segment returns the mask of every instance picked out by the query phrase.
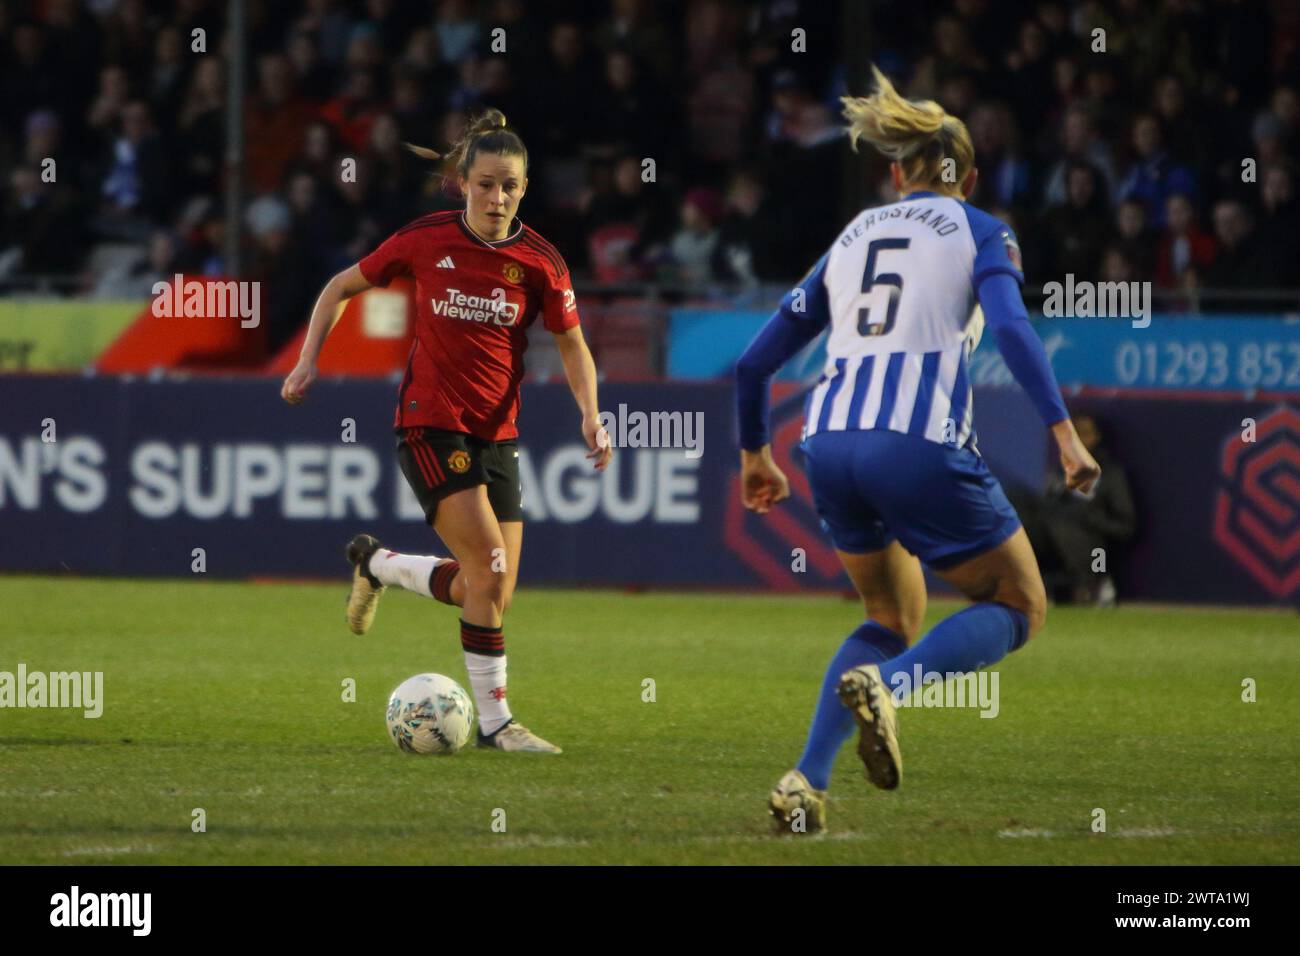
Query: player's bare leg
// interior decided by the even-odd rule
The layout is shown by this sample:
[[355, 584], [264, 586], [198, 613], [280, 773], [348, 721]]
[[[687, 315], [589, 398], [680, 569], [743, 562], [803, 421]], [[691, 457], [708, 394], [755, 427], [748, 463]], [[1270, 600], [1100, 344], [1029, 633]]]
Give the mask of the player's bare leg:
[[1024, 614], [1028, 621], [1030, 639], [1044, 623], [1046, 614], [1046, 594], [1036, 559], [1026, 531], [1021, 527], [1000, 545], [953, 568], [934, 572], [974, 602], [994, 602], [1014, 608]]
[[873, 620], [900, 635], [910, 645], [920, 635], [927, 604], [927, 594], [921, 562], [895, 540], [881, 550], [862, 554], [837, 551], [839, 559], [863, 602], [868, 620]]
[[[433, 526], [460, 564], [459, 576], [464, 578], [461, 638], [480, 721], [478, 745], [513, 752], [559, 753], [561, 749], [537, 736], [514, 720], [506, 700], [506, 661], [502, 623], [508, 591], [514, 589], [511, 565], [518, 566], [518, 557], [511, 561], [506, 535], [491, 509], [484, 485], [450, 494], [439, 503]], [[520, 529], [512, 529], [511, 536], [521, 542]]]
[[522, 544], [523, 521], [500, 522], [499, 526], [505, 543], [507, 565], [505, 576], [502, 610], [504, 614], [509, 609], [515, 590], [518, 578]]

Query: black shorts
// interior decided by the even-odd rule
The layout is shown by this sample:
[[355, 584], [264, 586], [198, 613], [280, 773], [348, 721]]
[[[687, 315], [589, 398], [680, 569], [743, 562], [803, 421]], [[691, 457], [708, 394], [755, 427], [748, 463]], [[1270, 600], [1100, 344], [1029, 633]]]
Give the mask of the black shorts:
[[427, 427], [398, 429], [397, 455], [402, 472], [420, 504], [430, 525], [434, 522], [439, 501], [457, 491], [485, 485], [489, 502], [499, 522], [523, 520], [522, 491], [518, 462], [517, 440], [486, 441], [469, 434]]

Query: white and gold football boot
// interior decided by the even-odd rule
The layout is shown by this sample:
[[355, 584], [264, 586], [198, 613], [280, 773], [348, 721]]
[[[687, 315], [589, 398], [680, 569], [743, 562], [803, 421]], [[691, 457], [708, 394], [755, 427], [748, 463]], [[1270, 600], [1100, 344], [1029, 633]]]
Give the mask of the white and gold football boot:
[[521, 752], [555, 754], [562, 753], [562, 749], [544, 740], [513, 719], [490, 735], [485, 735], [479, 730], [477, 738], [477, 746], [481, 748], [493, 748], [508, 752]]
[[363, 635], [369, 630], [374, 619], [379, 598], [387, 587], [369, 572], [369, 560], [381, 545], [376, 538], [368, 534], [358, 534], [349, 543], [346, 550], [347, 559], [354, 567], [352, 584], [346, 606], [347, 623], [354, 634]]
[[841, 676], [838, 691], [842, 704], [852, 712], [859, 728], [858, 754], [864, 765], [868, 779], [877, 787], [888, 790], [897, 788], [901, 779], [902, 762], [897, 737], [897, 713], [891, 694], [882, 677], [878, 665], [868, 664], [849, 670]]
[[778, 833], [813, 833], [825, 829], [827, 796], [826, 791], [814, 790], [800, 771], [792, 769], [782, 777], [770, 795], [768, 807]]

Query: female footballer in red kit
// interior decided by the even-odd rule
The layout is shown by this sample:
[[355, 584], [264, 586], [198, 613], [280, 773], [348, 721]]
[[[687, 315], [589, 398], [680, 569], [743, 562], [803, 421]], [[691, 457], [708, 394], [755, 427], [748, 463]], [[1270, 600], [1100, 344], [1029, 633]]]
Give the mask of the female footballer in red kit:
[[[317, 300], [297, 367], [284, 380], [281, 395], [290, 404], [301, 402], [316, 375], [316, 362], [341, 301], [401, 275], [413, 276], [417, 287], [416, 336], [399, 390], [395, 422], [399, 464], [434, 530], [453, 553], [450, 558], [401, 554], [381, 547], [373, 535], [358, 534], [346, 548], [354, 572], [346, 619], [354, 633], [365, 634], [374, 619], [378, 598], [392, 584], [461, 608], [460, 636], [479, 718], [478, 745], [513, 752], [557, 753], [561, 751], [514, 720], [506, 700], [506, 661], [502, 624], [517, 581], [522, 537], [522, 505], [516, 427], [527, 328], [538, 315], [555, 338], [581, 417], [582, 433], [596, 470], [604, 470], [613, 453], [599, 422], [595, 366], [581, 332], [567, 267], [557, 249], [514, 216], [527, 185], [527, 149], [499, 111], [489, 110], [475, 120], [450, 155], [466, 209], [429, 214], [401, 228], [357, 264], [331, 278]], [[432, 151], [412, 147], [420, 156], [438, 158]]]

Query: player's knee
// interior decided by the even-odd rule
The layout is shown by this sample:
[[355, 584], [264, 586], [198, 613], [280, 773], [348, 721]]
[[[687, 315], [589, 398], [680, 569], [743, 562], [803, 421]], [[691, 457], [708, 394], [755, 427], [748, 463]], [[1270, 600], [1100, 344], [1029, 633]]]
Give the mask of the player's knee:
[[1045, 591], [1040, 578], [1031, 581], [1019, 582], [1011, 587], [1000, 589], [996, 600], [1022, 612], [1028, 621], [1029, 637], [1032, 638], [1045, 622], [1047, 606]]
[[472, 600], [483, 603], [490, 603], [502, 611], [507, 603], [506, 584], [501, 574], [494, 572], [489, 568], [471, 570], [467, 575], [465, 584], [467, 601]]
[[868, 618], [902, 636], [909, 644], [914, 643], [920, 633], [924, 614], [923, 609], [901, 606], [892, 601], [868, 600], [864, 602]]

